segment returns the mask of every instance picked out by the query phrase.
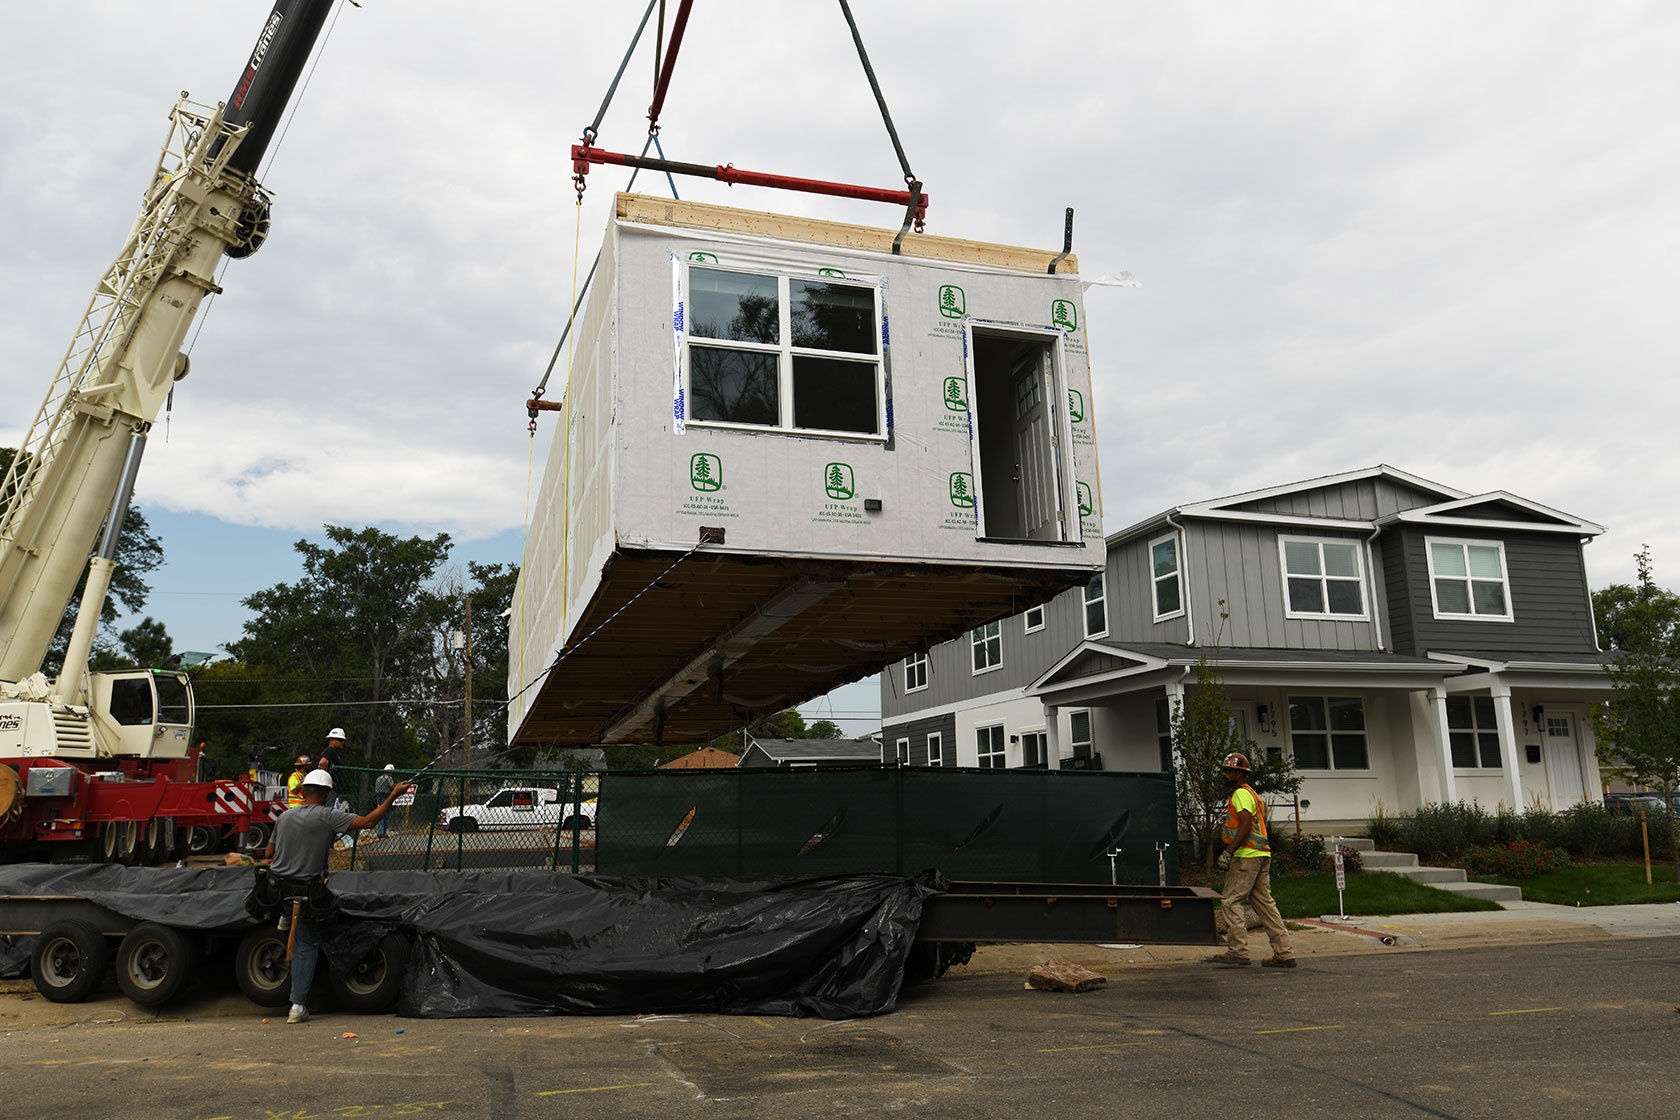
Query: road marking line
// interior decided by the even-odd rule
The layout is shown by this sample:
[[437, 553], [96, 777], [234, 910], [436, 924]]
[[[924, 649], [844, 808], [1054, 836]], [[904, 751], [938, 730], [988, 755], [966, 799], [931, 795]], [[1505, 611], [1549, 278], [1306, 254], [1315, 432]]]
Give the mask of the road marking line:
[[1343, 1029], [1343, 1025], [1327, 1025], [1323, 1026], [1314, 1026], [1295, 1028], [1269, 1029], [1253, 1032], [1258, 1035], [1264, 1035], [1280, 1033], [1292, 1033], [1324, 1030]]
[[1489, 1016], [1516, 1014], [1522, 1014], [1563, 1010], [1563, 1007], [1547, 1007], [1545, 1008], [1523, 1009], [1489, 1012]]
[[652, 1086], [657, 1083], [647, 1082], [571, 1089], [542, 1091], [535, 1095], [542, 1096], [561, 1095], [575, 1093], [582, 1093]]
[[1079, 1051], [1116, 1048], [1130, 1046], [1142, 1045], [1141, 1041], [1126, 1043], [1096, 1045], [1039, 1049], [1038, 1053], [1049, 1053]]

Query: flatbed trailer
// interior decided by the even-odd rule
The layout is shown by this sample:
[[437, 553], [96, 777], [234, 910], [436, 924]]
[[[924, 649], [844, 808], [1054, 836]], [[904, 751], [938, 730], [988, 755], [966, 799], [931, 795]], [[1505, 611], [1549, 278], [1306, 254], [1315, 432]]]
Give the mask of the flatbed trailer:
[[[239, 909], [252, 880], [235, 869], [160, 870], [130, 869], [116, 893], [0, 893], [0, 934], [34, 937], [30, 975], [45, 998], [60, 1002], [79, 1002], [97, 987], [112, 962], [121, 991], [142, 1006], [162, 1006], [178, 994], [217, 946], [235, 945], [235, 977], [242, 991], [259, 1006], [278, 1007], [288, 1000], [289, 980], [285, 935], [270, 921], [257, 921]], [[916, 978], [937, 976], [963, 943], [1009, 941], [1104, 943], [1216, 944], [1213, 910], [1219, 896], [1204, 887], [1170, 886], [958, 882], [938, 884], [921, 901], [907, 973]], [[413, 947], [409, 931], [393, 927], [368, 940], [371, 947], [350, 967], [334, 971], [328, 981], [339, 1006], [356, 1011], [384, 1011], [395, 1005]], [[335, 873], [332, 884], [351, 899], [363, 881], [412, 890], [415, 896], [471, 896], [486, 883], [501, 888], [523, 875], [564, 884], [630, 883], [641, 890], [660, 881], [536, 872], [490, 877], [484, 872]], [[725, 888], [742, 880], [687, 878], [675, 881], [705, 897], [710, 887]], [[150, 877], [160, 889], [138, 910], [127, 904]], [[220, 909], [208, 920], [204, 906], [187, 897], [213, 891]], [[172, 899], [180, 899], [180, 925], [167, 921]], [[824, 876], [807, 880], [765, 880], [821, 885]], [[867, 877], [827, 877], [846, 884]], [[905, 883], [900, 877], [878, 876], [880, 880]]]

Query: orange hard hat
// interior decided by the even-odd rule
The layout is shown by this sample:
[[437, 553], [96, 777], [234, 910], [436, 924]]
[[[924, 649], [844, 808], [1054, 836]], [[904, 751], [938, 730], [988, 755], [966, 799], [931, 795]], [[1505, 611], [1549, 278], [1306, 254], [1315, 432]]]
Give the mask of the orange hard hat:
[[1225, 756], [1221, 764], [1221, 769], [1231, 769], [1247, 772], [1251, 770], [1249, 762], [1245, 755], [1239, 752], [1233, 752]]

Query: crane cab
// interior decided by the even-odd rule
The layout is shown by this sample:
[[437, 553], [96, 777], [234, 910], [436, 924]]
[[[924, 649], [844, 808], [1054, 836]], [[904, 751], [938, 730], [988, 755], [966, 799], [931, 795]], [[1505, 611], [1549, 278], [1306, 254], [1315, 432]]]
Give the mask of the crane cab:
[[194, 719], [194, 702], [190, 680], [185, 673], [141, 669], [93, 672], [88, 679], [91, 709], [95, 715], [95, 733], [102, 751], [118, 758], [184, 759], [189, 750]]

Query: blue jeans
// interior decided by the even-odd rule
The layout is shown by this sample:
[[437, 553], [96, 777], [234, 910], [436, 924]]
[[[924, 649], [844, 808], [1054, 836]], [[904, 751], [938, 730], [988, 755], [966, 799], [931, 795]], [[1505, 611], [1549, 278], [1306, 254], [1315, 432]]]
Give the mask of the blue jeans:
[[291, 983], [291, 1003], [307, 1006], [307, 997], [314, 978], [319, 956], [319, 946], [314, 932], [309, 923], [299, 918], [295, 923], [296, 932], [293, 948], [293, 958], [290, 971]]

